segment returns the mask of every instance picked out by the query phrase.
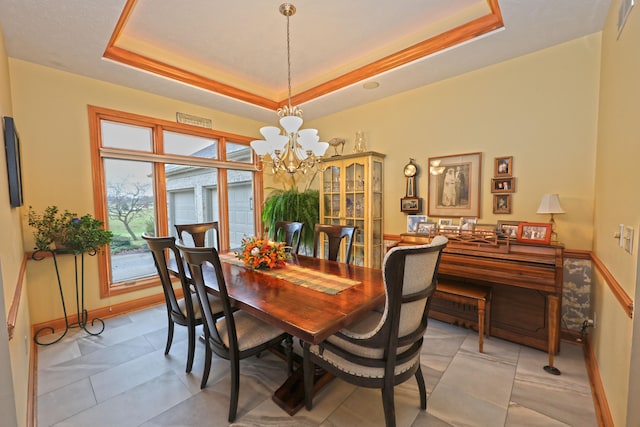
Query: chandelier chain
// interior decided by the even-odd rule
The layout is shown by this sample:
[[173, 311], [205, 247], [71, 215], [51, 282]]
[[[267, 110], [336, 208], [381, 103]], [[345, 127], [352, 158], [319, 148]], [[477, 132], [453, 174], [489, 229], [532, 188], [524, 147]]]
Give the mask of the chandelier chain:
[[320, 159], [325, 153], [329, 145], [327, 142], [320, 142], [316, 129], [299, 129], [303, 122], [302, 117], [302, 110], [296, 106], [292, 106], [291, 61], [291, 48], [290, 17], [295, 14], [296, 10], [295, 6], [289, 3], [280, 4], [280, 13], [287, 18], [286, 36], [287, 40], [287, 78], [288, 104], [278, 108], [276, 112], [280, 118], [280, 124], [284, 132], [283, 136], [279, 128], [272, 126], [261, 127], [260, 132], [266, 139], [252, 141], [250, 145], [258, 156], [259, 165], [256, 165], [256, 170], [262, 170], [266, 154], [271, 158], [272, 170], [274, 174], [280, 171], [286, 172], [293, 176], [297, 171], [305, 175], [310, 169], [325, 170], [320, 163]]
[[288, 77], [288, 104], [291, 109], [291, 91], [292, 93], [291, 84], [291, 62], [290, 55], [291, 57], [290, 48], [290, 14], [286, 14], [287, 24], [287, 55]]

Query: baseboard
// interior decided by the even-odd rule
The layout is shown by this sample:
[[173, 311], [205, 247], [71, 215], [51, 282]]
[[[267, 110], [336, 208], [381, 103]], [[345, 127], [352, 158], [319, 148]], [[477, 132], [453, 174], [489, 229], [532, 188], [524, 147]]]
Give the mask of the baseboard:
[[[103, 319], [116, 316], [130, 312], [139, 310], [165, 302], [164, 294], [153, 295], [109, 306], [90, 310], [88, 312], [88, 319], [100, 318]], [[55, 330], [65, 329], [66, 322], [64, 317], [32, 325], [32, 337], [34, 332], [43, 327], [51, 327]], [[68, 322], [72, 324], [77, 321], [77, 313], [68, 314]], [[181, 298], [181, 290], [176, 290], [176, 297]]]
[[26, 422], [27, 427], [37, 427], [37, 346], [32, 338], [30, 345], [29, 358], [29, 368], [27, 389]]
[[583, 341], [583, 348], [586, 367], [587, 367], [596, 414], [598, 421], [600, 427], [614, 427], [614, 424], [599, 372], [597, 361], [593, 352], [592, 344], [589, 335], [586, 335]]

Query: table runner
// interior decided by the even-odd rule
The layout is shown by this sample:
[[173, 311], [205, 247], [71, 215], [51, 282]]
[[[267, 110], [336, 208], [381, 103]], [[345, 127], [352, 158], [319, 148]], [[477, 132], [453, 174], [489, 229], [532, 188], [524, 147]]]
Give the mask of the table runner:
[[[362, 282], [324, 273], [310, 269], [301, 267], [297, 265], [287, 264], [285, 267], [276, 269], [257, 269], [253, 271], [283, 279], [295, 284], [328, 294], [334, 295], [352, 286], [360, 284]], [[244, 267], [244, 263], [232, 253], [219, 254], [220, 261]]]

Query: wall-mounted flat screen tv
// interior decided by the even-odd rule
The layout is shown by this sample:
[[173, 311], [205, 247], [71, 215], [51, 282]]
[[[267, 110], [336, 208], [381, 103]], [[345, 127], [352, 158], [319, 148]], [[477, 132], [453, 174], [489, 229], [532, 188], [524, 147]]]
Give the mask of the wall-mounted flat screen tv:
[[23, 202], [21, 169], [20, 142], [13, 118], [5, 116], [3, 119], [3, 124], [6, 156], [8, 177], [10, 203], [12, 207], [17, 207], [22, 206]]

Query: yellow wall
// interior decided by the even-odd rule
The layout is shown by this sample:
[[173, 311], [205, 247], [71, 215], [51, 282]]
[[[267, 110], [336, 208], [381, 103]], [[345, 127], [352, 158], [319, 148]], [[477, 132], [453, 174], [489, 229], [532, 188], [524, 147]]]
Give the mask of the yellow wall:
[[[406, 216], [400, 210], [400, 199], [405, 193], [405, 182], [402, 171], [411, 156], [421, 168], [418, 183], [418, 195], [426, 201], [428, 184], [427, 159], [431, 157], [481, 151], [483, 155], [480, 223], [494, 223], [498, 220], [514, 220], [548, 222], [549, 216], [535, 214], [542, 195], [550, 192], [559, 193], [566, 214], [556, 216], [559, 239], [570, 249], [591, 249], [592, 217], [599, 68], [600, 35], [592, 35], [554, 47], [356, 108], [310, 122], [304, 126], [317, 128], [323, 140], [339, 137], [347, 138], [346, 152], [352, 152], [356, 130], [364, 129], [368, 149], [386, 154], [384, 166], [384, 233], [396, 234], [406, 231]], [[490, 185], [494, 172], [494, 157], [513, 156], [516, 185], [512, 215], [494, 215]]]
[[[637, 188], [640, 181], [640, 169], [637, 162], [640, 157], [640, 144], [637, 139], [640, 134], [640, 83], [637, 78], [640, 74], [640, 12], [634, 7], [619, 39], [617, 39], [617, 23], [620, 0], [613, 0], [602, 36], [602, 60], [595, 191], [594, 220], [594, 252], [602, 261], [631, 298], [635, 298], [637, 283], [638, 231], [640, 227], [640, 193]], [[630, 350], [632, 334], [640, 334], [640, 330], [633, 331], [632, 320], [627, 317], [602, 280], [597, 280], [594, 284], [594, 300], [593, 309], [598, 320], [597, 328], [593, 332], [594, 350], [611, 410], [616, 426], [637, 425], [638, 420], [626, 419], [628, 387], [630, 382]], [[636, 243], [633, 254], [626, 253], [612, 237], [619, 223], [634, 227]]]
[[[3, 341], [0, 345], [0, 380], [2, 391], [0, 395], [0, 412], [3, 413], [4, 422], [11, 424], [15, 419], [20, 427], [26, 425], [26, 413], [30, 335], [29, 304], [25, 281], [20, 298], [21, 302], [18, 313], [13, 339], [7, 342]], [[20, 208], [11, 208], [9, 201], [5, 149], [0, 149], [0, 225], [0, 264], [2, 274], [0, 284], [2, 291], [0, 299], [4, 306], [0, 311], [3, 315], [2, 328], [6, 327], [6, 316], [13, 301], [24, 251], [22, 242]], [[2, 32], [0, 27], [0, 116], [13, 116], [13, 112], [8, 61]], [[1, 339], [6, 340], [6, 329], [0, 335]], [[13, 391], [13, 398], [9, 395]]]
[[[385, 233], [399, 234], [405, 230], [406, 218], [399, 210], [399, 200], [404, 194], [403, 166], [412, 156], [423, 169], [418, 182], [419, 196], [427, 198], [426, 166], [428, 157], [477, 151], [483, 151], [482, 205], [480, 222], [494, 223], [498, 220], [546, 221], [549, 217], [534, 214], [541, 196], [547, 192], [558, 192], [567, 213], [557, 217], [559, 237], [570, 248], [589, 249], [591, 244], [595, 127], [600, 40], [597, 34], [552, 48], [311, 122], [306, 125], [319, 128], [323, 138], [344, 137], [350, 141], [345, 150], [351, 150], [356, 129], [364, 129], [368, 148], [385, 154]], [[10, 60], [15, 114], [19, 120], [24, 146], [24, 181], [26, 204], [40, 210], [52, 204], [80, 213], [93, 212], [91, 171], [86, 106], [90, 104], [173, 120], [176, 110], [212, 118], [216, 129], [243, 134], [256, 134], [260, 123], [119, 86], [12, 59]], [[36, 323], [60, 316], [60, 310], [50, 261], [29, 264], [30, 292], [40, 295], [32, 304], [32, 320]], [[513, 155], [517, 189], [513, 196], [513, 215], [493, 215], [490, 188], [494, 157]], [[121, 296], [99, 301], [97, 287], [88, 287], [88, 308], [102, 307], [126, 300], [132, 296]], [[92, 258], [87, 265], [89, 282], [96, 276], [96, 264]], [[25, 246], [32, 247], [31, 230], [25, 225]], [[71, 262], [63, 262], [63, 276], [70, 275]], [[267, 178], [266, 185], [282, 185]]]
[[[239, 134], [255, 134], [262, 124], [254, 121], [112, 84], [44, 67], [20, 60], [10, 59], [9, 63], [14, 99], [14, 112], [21, 132], [24, 160], [23, 166], [25, 201], [24, 216], [30, 204], [39, 212], [50, 204], [81, 214], [94, 212], [93, 203], [87, 105], [94, 105], [174, 121], [178, 111], [212, 119], [216, 129]], [[51, 259], [38, 262], [30, 261], [28, 267], [30, 286], [32, 323], [38, 323], [62, 316]], [[102, 307], [159, 292], [158, 288], [100, 300], [97, 284], [97, 262], [90, 257], [87, 261], [86, 288], [86, 305], [89, 309]], [[65, 257], [61, 262], [61, 274], [63, 278], [73, 277], [71, 257]], [[33, 248], [32, 230], [28, 226], [25, 219], [23, 224], [25, 248]], [[68, 279], [64, 283], [67, 295], [73, 295], [72, 283]], [[67, 311], [75, 312], [75, 305], [71, 304]]]

